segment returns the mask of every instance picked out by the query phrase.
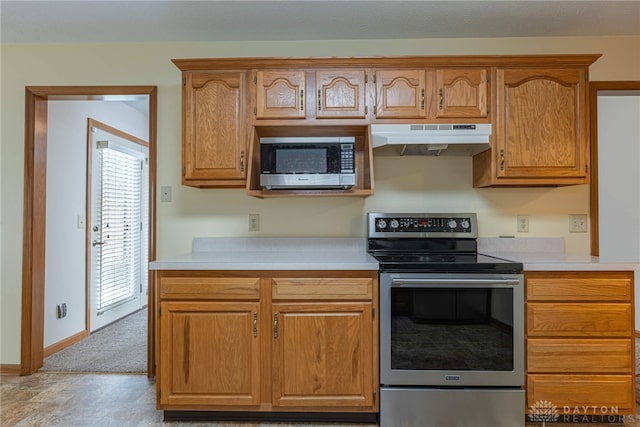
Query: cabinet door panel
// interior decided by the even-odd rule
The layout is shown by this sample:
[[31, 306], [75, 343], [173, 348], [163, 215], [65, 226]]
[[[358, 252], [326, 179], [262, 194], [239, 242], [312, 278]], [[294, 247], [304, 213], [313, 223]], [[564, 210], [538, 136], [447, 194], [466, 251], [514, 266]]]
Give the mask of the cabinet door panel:
[[382, 70], [376, 72], [376, 109], [375, 113], [377, 118], [426, 118], [425, 101], [425, 90], [426, 72], [423, 70]]
[[633, 375], [565, 375], [560, 379], [555, 375], [528, 375], [527, 382], [527, 408], [529, 413], [531, 407], [545, 401], [550, 402], [558, 408], [561, 422], [563, 409], [568, 406], [569, 415], [573, 415], [573, 411], [578, 407], [579, 415], [589, 414], [594, 415], [612, 415], [601, 412], [613, 410], [617, 410], [619, 414], [635, 414], [635, 403], [633, 397]]
[[573, 178], [587, 176], [588, 140], [586, 121], [586, 93], [585, 72], [581, 70], [528, 70], [508, 69], [498, 70], [497, 77], [499, 113], [496, 132], [499, 161], [498, 175], [505, 177]]
[[616, 303], [603, 304], [593, 303], [543, 303], [527, 302], [527, 336], [569, 336], [582, 337], [590, 336], [627, 337], [631, 336], [632, 312], [630, 304]]
[[259, 405], [260, 376], [259, 337], [257, 329], [259, 303], [219, 302], [165, 302], [161, 303], [160, 372], [161, 395], [160, 404], [173, 405]]
[[437, 104], [435, 117], [439, 118], [484, 118], [488, 116], [487, 99], [487, 69], [479, 69], [475, 70], [436, 70]]
[[331, 71], [316, 71], [317, 100], [316, 98], [316, 118], [365, 118], [365, 74], [364, 70], [351, 70]]
[[245, 115], [244, 98], [245, 73], [237, 72], [205, 72], [201, 73], [187, 73], [184, 91], [183, 156], [185, 181], [194, 180], [218, 179], [223, 180], [242, 179], [246, 177], [244, 161], [246, 143], [244, 136], [244, 119]]
[[277, 316], [277, 335], [273, 340], [274, 349], [273, 368], [273, 405], [283, 407], [316, 407], [320, 406], [357, 407], [372, 407], [373, 403], [373, 338], [372, 303], [310, 303], [308, 304], [273, 304], [274, 316]]
[[256, 117], [259, 119], [304, 119], [306, 116], [305, 105], [306, 107], [306, 73], [303, 71], [258, 71], [256, 74]]

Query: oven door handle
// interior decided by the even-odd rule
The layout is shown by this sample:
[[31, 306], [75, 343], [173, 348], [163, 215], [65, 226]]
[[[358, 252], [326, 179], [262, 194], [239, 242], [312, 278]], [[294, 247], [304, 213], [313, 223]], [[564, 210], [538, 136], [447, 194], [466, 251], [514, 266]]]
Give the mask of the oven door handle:
[[440, 285], [449, 285], [462, 286], [466, 285], [473, 286], [494, 285], [505, 286], [517, 286], [521, 283], [519, 279], [470, 279], [448, 278], [423, 278], [419, 279], [391, 279], [391, 285], [395, 287], [432, 287]]

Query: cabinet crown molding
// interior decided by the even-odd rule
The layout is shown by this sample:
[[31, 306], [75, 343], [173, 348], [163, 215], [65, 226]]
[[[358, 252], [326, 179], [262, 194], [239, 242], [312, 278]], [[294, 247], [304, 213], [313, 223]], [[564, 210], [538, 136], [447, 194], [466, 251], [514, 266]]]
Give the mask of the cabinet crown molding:
[[498, 66], [511, 67], [515, 66], [538, 67], [583, 67], [588, 66], [595, 62], [603, 54], [553, 54], [549, 55], [465, 55], [405, 56], [365, 57], [310, 57], [302, 58], [252, 57], [216, 58], [172, 59], [172, 61], [181, 71], [249, 69], [253, 68], [270, 69], [345, 67], [383, 67], [404, 68], [447, 67]]

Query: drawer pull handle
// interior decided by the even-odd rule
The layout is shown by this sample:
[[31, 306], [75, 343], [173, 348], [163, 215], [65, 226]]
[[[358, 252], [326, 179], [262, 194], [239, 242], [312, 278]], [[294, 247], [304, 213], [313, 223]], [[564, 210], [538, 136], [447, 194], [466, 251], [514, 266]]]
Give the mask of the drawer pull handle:
[[253, 315], [253, 336], [257, 338], [258, 332], [257, 322], [258, 316], [257, 312], [254, 312]]
[[277, 338], [278, 336], [278, 313], [274, 313], [274, 319], [273, 323], [274, 327], [274, 338]]
[[504, 171], [505, 163], [505, 158], [504, 149], [501, 149], [500, 152], [500, 170], [503, 171]]

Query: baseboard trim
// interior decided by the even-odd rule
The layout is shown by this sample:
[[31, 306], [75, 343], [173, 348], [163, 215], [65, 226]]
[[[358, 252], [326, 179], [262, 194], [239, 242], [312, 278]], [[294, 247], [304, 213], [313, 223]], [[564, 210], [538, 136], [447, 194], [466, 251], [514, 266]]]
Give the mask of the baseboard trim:
[[0, 364], [0, 375], [20, 375], [21, 369], [20, 365], [18, 364]]
[[43, 349], [43, 354], [45, 358], [57, 352], [78, 342], [89, 336], [89, 332], [85, 330], [80, 332], [60, 341], [49, 346]]

